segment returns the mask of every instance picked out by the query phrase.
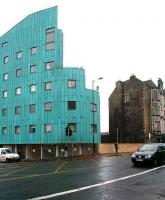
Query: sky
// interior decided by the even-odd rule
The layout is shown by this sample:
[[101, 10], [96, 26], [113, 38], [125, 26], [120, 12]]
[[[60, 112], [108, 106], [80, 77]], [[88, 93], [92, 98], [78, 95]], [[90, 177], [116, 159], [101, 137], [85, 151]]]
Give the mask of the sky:
[[151, 79], [157, 84], [158, 77], [165, 81], [165, 1], [163, 0], [88, 0], [1, 0], [0, 9], [0, 35], [2, 35], [12, 27], [28, 15], [43, 9], [54, 6], [58, 6], [58, 27], [63, 30], [64, 36], [64, 66], [82, 67], [85, 69], [86, 77], [86, 87], [91, 89], [92, 85], [92, 81], [100, 77], [104, 78], [99, 81], [95, 81], [95, 86], [99, 85], [100, 97], [101, 121], [101, 132], [108, 132], [108, 98], [115, 88], [115, 83], [119, 80], [124, 81], [129, 79], [132, 74], [143, 81]]

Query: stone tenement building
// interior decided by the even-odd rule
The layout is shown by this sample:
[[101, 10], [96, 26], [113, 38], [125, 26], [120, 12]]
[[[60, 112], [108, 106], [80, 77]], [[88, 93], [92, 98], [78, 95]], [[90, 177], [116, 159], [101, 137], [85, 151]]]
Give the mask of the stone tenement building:
[[134, 142], [143, 142], [149, 139], [149, 134], [152, 140], [158, 141], [162, 141], [165, 131], [165, 90], [163, 90], [163, 83], [161, 79], [158, 79], [158, 86], [156, 86], [152, 80], [144, 81], [139, 80], [136, 76], [132, 75], [129, 80], [123, 82], [119, 80], [116, 84], [116, 87], [112, 93], [109, 98], [109, 124], [110, 142], [116, 142], [118, 136], [118, 141], [126, 143], [129, 142], [133, 143]]

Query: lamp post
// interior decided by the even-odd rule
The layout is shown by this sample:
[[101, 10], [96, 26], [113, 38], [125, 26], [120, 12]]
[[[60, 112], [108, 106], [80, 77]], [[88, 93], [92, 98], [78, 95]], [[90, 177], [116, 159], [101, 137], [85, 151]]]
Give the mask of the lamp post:
[[95, 144], [94, 146], [95, 139], [94, 141], [95, 137], [94, 139], [95, 129], [94, 131], [95, 125], [94, 127], [95, 123], [95, 106], [94, 101], [95, 103], [95, 97], [94, 99], [95, 95], [94, 96], [95, 88], [95, 84], [94, 86], [95, 82], [95, 81], [100, 80], [104, 79], [102, 78], [104, 77], [100, 77], [92, 81], [92, 102], [93, 100], [92, 105], [92, 125], [93, 129], [92, 127], [93, 135], [93, 156], [94, 154], [94, 150]]

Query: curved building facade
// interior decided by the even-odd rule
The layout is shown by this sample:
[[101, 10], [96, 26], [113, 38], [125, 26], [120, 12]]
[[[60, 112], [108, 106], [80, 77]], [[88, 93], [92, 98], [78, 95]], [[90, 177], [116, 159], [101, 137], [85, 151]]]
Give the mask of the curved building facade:
[[[63, 33], [57, 26], [57, 7], [46, 9], [30, 15], [16, 25], [0, 38], [0, 89], [1, 93], [0, 98], [0, 108], [1, 112], [0, 123], [0, 144], [3, 146], [9, 146], [16, 152], [18, 152], [26, 158], [42, 158], [62, 156], [65, 149], [67, 149], [70, 155], [91, 154], [93, 150], [93, 144], [100, 143], [100, 116], [99, 95], [97, 91], [86, 89], [85, 84], [85, 74], [84, 69], [71, 67], [67, 68], [63, 68]], [[67, 137], [66, 130], [66, 126], [71, 129], [72, 135]]]

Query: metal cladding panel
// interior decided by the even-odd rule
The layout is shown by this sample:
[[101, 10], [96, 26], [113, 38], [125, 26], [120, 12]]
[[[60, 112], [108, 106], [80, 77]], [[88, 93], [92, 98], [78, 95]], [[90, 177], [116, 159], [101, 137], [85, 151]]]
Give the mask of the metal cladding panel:
[[[50, 144], [73, 143], [93, 143], [93, 136], [91, 132], [92, 116], [91, 107], [93, 91], [86, 89], [85, 84], [85, 74], [83, 68], [63, 68], [63, 36], [62, 31], [57, 28], [57, 7], [53, 7], [33, 14], [27, 17], [10, 30], [0, 38], [0, 90], [0, 138], [1, 144]], [[45, 46], [46, 36], [46, 29], [50, 28], [55, 26], [55, 49], [47, 51]], [[95, 135], [95, 143], [100, 143], [99, 110], [99, 97], [98, 92], [94, 92], [95, 96], [95, 100], [98, 109], [95, 113], [95, 121], [98, 125], [97, 133]], [[68, 123], [76, 123], [76, 130], [70, 138], [65, 135], [65, 128]], [[51, 61], [55, 61], [55, 65], [53, 69], [49, 70], [45, 70], [45, 62], [49, 62]], [[68, 109], [68, 101], [76, 101], [76, 109], [72, 110]], [[76, 80], [76, 88], [68, 88], [68, 80]], [[52, 131], [49, 133], [45, 133], [45, 124], [48, 124], [52, 124]], [[36, 104], [36, 109], [34, 113], [29, 113], [29, 104]], [[52, 107], [51, 111], [45, 111], [45, 103], [52, 102]], [[50, 80], [52, 84], [51, 90], [45, 90], [45, 82], [49, 82]], [[29, 133], [29, 125], [31, 125], [35, 123], [35, 133]], [[37, 46], [37, 53], [32, 56], [30, 52], [31, 48]], [[30, 73], [30, 66], [36, 65], [36, 73]], [[21, 59], [17, 59], [16, 52], [22, 51], [23, 55]], [[33, 83], [37, 87], [35, 92], [31, 93], [30, 88]], [[15, 114], [15, 107], [21, 106], [20, 114]], [[3, 116], [2, 111], [3, 107], [8, 109], [7, 115]], [[16, 72], [17, 69], [22, 69], [21, 76], [17, 77]], [[16, 88], [21, 87], [21, 95], [16, 95]], [[15, 133], [15, 126], [20, 126], [20, 134]], [[3, 98], [3, 91], [8, 90], [8, 94], [7, 98]], [[4, 65], [4, 57], [9, 56], [9, 62]], [[3, 80], [3, 75], [8, 72], [8, 80]], [[7, 132], [5, 133], [1, 132], [3, 127], [7, 127]], [[7, 42], [9, 43], [3, 48], [2, 43]]]

